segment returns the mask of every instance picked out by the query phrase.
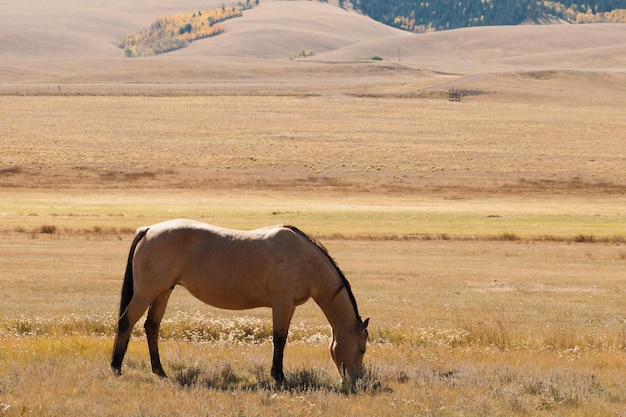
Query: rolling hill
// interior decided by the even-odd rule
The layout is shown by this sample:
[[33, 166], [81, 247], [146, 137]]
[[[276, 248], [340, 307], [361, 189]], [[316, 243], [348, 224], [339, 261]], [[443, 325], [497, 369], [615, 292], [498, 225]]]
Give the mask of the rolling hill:
[[[142, 30], [158, 17], [208, 7], [221, 7], [221, 0], [198, 1], [188, 0], [167, 4], [145, 0], [130, 2], [115, 0], [106, 3], [63, 0], [53, 2], [34, 0], [30, 2], [2, 2], [0, 9], [0, 84], [29, 83], [70, 83], [211, 82], [250, 82], [254, 79], [264, 82], [306, 82], [344, 72], [357, 83], [390, 75], [394, 82], [405, 82], [415, 76], [415, 69], [461, 74], [504, 72], [524, 70], [626, 71], [626, 24], [570, 25], [566, 24], [478, 27], [423, 34], [413, 34], [386, 26], [358, 13], [327, 2], [265, 0], [241, 17], [224, 22], [225, 34], [194, 42], [187, 48], [155, 57], [128, 59], [116, 45], [122, 36]], [[311, 50], [315, 55], [306, 59], [290, 60], [289, 57], [301, 50]], [[384, 63], [376, 67], [351, 64], [368, 61], [372, 57], [382, 58]]]

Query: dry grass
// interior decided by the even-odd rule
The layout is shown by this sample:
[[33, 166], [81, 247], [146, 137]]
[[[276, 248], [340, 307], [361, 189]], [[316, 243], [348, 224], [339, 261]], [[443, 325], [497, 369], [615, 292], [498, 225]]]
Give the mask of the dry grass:
[[623, 194], [624, 188], [622, 172], [624, 147], [622, 134], [623, 106], [545, 104], [482, 102], [465, 103], [459, 106], [440, 100], [363, 97], [274, 97], [258, 96], [163, 97], [0, 97], [0, 107], [7, 118], [0, 148], [4, 173], [0, 181], [4, 187], [73, 187], [79, 183], [95, 187], [160, 187], [204, 189], [242, 187], [402, 192], [429, 191], [460, 193], [486, 191], [492, 193], [560, 193]]
[[[263, 384], [267, 379], [267, 371], [259, 363], [258, 353], [249, 349], [236, 349], [236, 358], [226, 349], [214, 346], [207, 356], [206, 345], [201, 353], [193, 346], [180, 346], [181, 361], [175, 377], [170, 380], [159, 380], [146, 374], [147, 363], [131, 362], [127, 375], [121, 378], [112, 378], [94, 359], [105, 360], [105, 346], [100, 342], [71, 339], [64, 342], [46, 339], [46, 348], [38, 345], [28, 347], [18, 342], [24, 356], [42, 357], [44, 352], [55, 351], [56, 360], [31, 360], [26, 366], [14, 366], [8, 371], [4, 390], [12, 399], [14, 393], [27, 388], [32, 395], [22, 405], [12, 406], [3, 401], [6, 415], [57, 415], [61, 414], [120, 415], [207, 415], [210, 408], [224, 415], [334, 415], [338, 412], [353, 417], [376, 409], [378, 415], [502, 415], [583, 415], [599, 410], [605, 415], [620, 411], [623, 394], [615, 383], [609, 384], [587, 371], [572, 367], [548, 370], [532, 365], [516, 365], [460, 361], [444, 356], [447, 364], [417, 363], [391, 367], [377, 373], [377, 377], [386, 381], [388, 389], [351, 395], [338, 392], [336, 383], [326, 369], [316, 371], [306, 368], [290, 374], [291, 380], [303, 377], [311, 385], [283, 391]], [[224, 357], [207, 364], [205, 360], [191, 366], [188, 360], [201, 355], [211, 358]], [[302, 356], [309, 356], [311, 350], [301, 349]], [[49, 383], [55, 383], [60, 389], [50, 390]], [[317, 367], [317, 360], [311, 357], [310, 362]], [[97, 352], [84, 357], [86, 351]]]
[[108, 369], [121, 276], [129, 238], [121, 242], [105, 236], [93, 241], [80, 236], [43, 236], [36, 240], [20, 234], [1, 240], [3, 315], [0, 319], [0, 401], [5, 415], [120, 415], [204, 415], [208, 406], [226, 415], [337, 415], [359, 415], [376, 410], [377, 415], [559, 415], [620, 414], [626, 402], [622, 385], [626, 337], [621, 308], [624, 295], [623, 262], [616, 259], [621, 248], [615, 244], [501, 241], [367, 241], [333, 240], [324, 242], [350, 279], [363, 314], [372, 317], [371, 341], [366, 360], [369, 375], [354, 390], [340, 386], [328, 352], [329, 330], [321, 311], [311, 302], [297, 309], [286, 353], [286, 369], [290, 385], [282, 389], [273, 386], [269, 372], [271, 345], [268, 310], [237, 313], [207, 308], [180, 289], [175, 292], [163, 325], [162, 359], [172, 378], [164, 381], [150, 375], [147, 349], [141, 325], [134, 332], [123, 376], [115, 379]]
[[[8, 73], [0, 101], [0, 283], [3, 299], [0, 315], [0, 415], [126, 415], [131, 416], [186, 415], [333, 415], [614, 416], [626, 413], [626, 395], [623, 388], [626, 358], [624, 215], [624, 98], [621, 74], [534, 71], [465, 78], [416, 70], [407, 64], [373, 63], [332, 64], [226, 59], [178, 59], [115, 63], [110, 73], [96, 61], [51, 62], [44, 74], [33, 76], [32, 68]], [[329, 332], [325, 317], [312, 302], [297, 309], [285, 359], [289, 386], [275, 388], [269, 375], [271, 348], [269, 311], [229, 312], [204, 306], [182, 289], [175, 290], [163, 326], [162, 357], [171, 378], [163, 381], [150, 375], [148, 352], [140, 325], [134, 332], [122, 377], [114, 378], [108, 368], [122, 273], [134, 228], [173, 217], [189, 217], [230, 227], [251, 228], [278, 223], [293, 223], [322, 241], [350, 279], [362, 314], [371, 317], [371, 342], [366, 357], [367, 377], [353, 388], [341, 386], [328, 352]], [[485, 93], [464, 97], [462, 103], [447, 103], [442, 93], [451, 87]], [[451, 36], [420, 38], [433, 48]], [[58, 79], [72, 82], [58, 91]], [[124, 84], [135, 76], [142, 84]], [[247, 80], [252, 65], [257, 78]], [[41, 84], [18, 84], [25, 78]]]
[[623, 227], [623, 199], [618, 195], [548, 195], [526, 196], [510, 195], [490, 196], [468, 193], [467, 197], [439, 195], [352, 192], [341, 190], [328, 190], [322, 196], [316, 191], [293, 191], [277, 189], [239, 190], [234, 194], [227, 190], [209, 190], [199, 193], [193, 190], [109, 190], [104, 204], [102, 192], [83, 191], [78, 194], [72, 189], [64, 189], [51, 193], [38, 189], [8, 188], [0, 191], [0, 233], [8, 238], [12, 236], [28, 236], [34, 239], [46, 238], [61, 239], [83, 238], [88, 239], [129, 239], [137, 227], [176, 217], [185, 217], [236, 228], [250, 229], [272, 224], [296, 224], [319, 238], [337, 240], [388, 240], [392, 241], [443, 240], [582, 243], [586, 242], [623, 243], [626, 231]]
[[[623, 25], [485, 28], [406, 37], [352, 13], [315, 2], [264, 2], [228, 27], [224, 36], [197, 43], [165, 59], [125, 60], [114, 44], [122, 35], [139, 30], [157, 17], [198, 7], [184, 1], [172, 6], [120, 1], [76, 6], [75, 1], [37, 2], [35, 15], [31, 3], [2, 6], [0, 30], [14, 41], [2, 43], [0, 91], [0, 286], [0, 416], [119, 415], [135, 416], [218, 415], [417, 416], [617, 416], [626, 413], [625, 249], [625, 93], [622, 70]], [[268, 372], [271, 357], [270, 314], [266, 309], [239, 313], [205, 307], [182, 289], [175, 290], [163, 326], [162, 357], [171, 379], [151, 377], [148, 353], [141, 326], [134, 330], [122, 377], [115, 378], [108, 369], [122, 273], [133, 229], [172, 217], [189, 217], [230, 227], [249, 228], [291, 222], [323, 241], [351, 281], [362, 314], [371, 317], [371, 341], [366, 357], [367, 377], [353, 388], [341, 386], [328, 352], [329, 330], [324, 316], [312, 302], [297, 309], [285, 357], [288, 387], [274, 387]], [[445, 94], [450, 88], [473, 92], [459, 103], [448, 103]], [[257, 28], [273, 26], [282, 42], [260, 36]], [[314, 57], [289, 61], [287, 56], [301, 50], [314, 50]], [[385, 59], [379, 62], [359, 60], [377, 55]], [[33, 30], [20, 30], [27, 18]], [[213, 0], [203, 7], [222, 6]]]

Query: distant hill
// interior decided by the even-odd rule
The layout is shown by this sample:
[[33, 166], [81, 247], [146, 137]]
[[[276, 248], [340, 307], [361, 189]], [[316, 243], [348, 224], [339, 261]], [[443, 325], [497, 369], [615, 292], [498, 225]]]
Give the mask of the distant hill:
[[[140, 33], [161, 17], [202, 10], [222, 7], [224, 0], [182, 0], [174, 2], [111, 0], [107, 2], [86, 2], [79, 0], [31, 0], [0, 3], [0, 87], [11, 89], [12, 83], [160, 83], [164, 84], [189, 83], [283, 83], [290, 79], [297, 83], [328, 82], [333, 77], [340, 82], [412, 82], [422, 69], [455, 74], [471, 74], [530, 70], [623, 71], [626, 67], [626, 24], [597, 24], [579, 25], [557, 24], [475, 27], [416, 34], [386, 25], [352, 9], [348, 2], [339, 8], [339, 0], [319, 1], [298, 1], [260, 0], [258, 5], [238, 17], [222, 22], [224, 31], [220, 35], [192, 41], [186, 48], [147, 58], [126, 58], [119, 44], [125, 36]], [[378, 56], [382, 61], [372, 62]]]
[[626, 23], [626, 0], [604, 0], [578, 1], [566, 0], [560, 1], [513, 0], [350, 0], [353, 7], [376, 20], [389, 25], [415, 32], [426, 32], [476, 26], [516, 25], [528, 22], [559, 20], [571, 23]]

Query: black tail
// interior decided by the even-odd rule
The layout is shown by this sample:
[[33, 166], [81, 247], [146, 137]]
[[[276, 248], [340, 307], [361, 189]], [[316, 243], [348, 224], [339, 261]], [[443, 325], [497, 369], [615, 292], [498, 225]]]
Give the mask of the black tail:
[[136, 247], [140, 241], [146, 234], [149, 229], [146, 227], [138, 230], [138, 232], [131, 245], [129, 254], [122, 288], [119, 315], [118, 317], [122, 317], [128, 306], [134, 294], [133, 283], [133, 259]]

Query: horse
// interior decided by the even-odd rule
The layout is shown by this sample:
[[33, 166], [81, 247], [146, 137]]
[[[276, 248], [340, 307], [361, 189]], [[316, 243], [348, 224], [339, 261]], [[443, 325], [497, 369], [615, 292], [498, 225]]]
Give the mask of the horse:
[[111, 364], [111, 368], [117, 375], [121, 374], [122, 363], [134, 325], [148, 311], [144, 326], [150, 354], [152, 373], [166, 378], [159, 356], [158, 339], [160, 325], [170, 296], [176, 285], [184, 286], [191, 294], [205, 303], [221, 309], [242, 310], [260, 307], [272, 308], [273, 356], [271, 374], [277, 384], [284, 383], [283, 355], [291, 320], [296, 307], [313, 298], [332, 327], [331, 355], [343, 382], [355, 380], [363, 375], [363, 358], [366, 350], [369, 318], [363, 321], [358, 311], [356, 300], [348, 281], [324, 246], [294, 226], [286, 225], [272, 226], [250, 231], [229, 229], [191, 220], [177, 219], [139, 228], [131, 245], [122, 287], [118, 322]]

